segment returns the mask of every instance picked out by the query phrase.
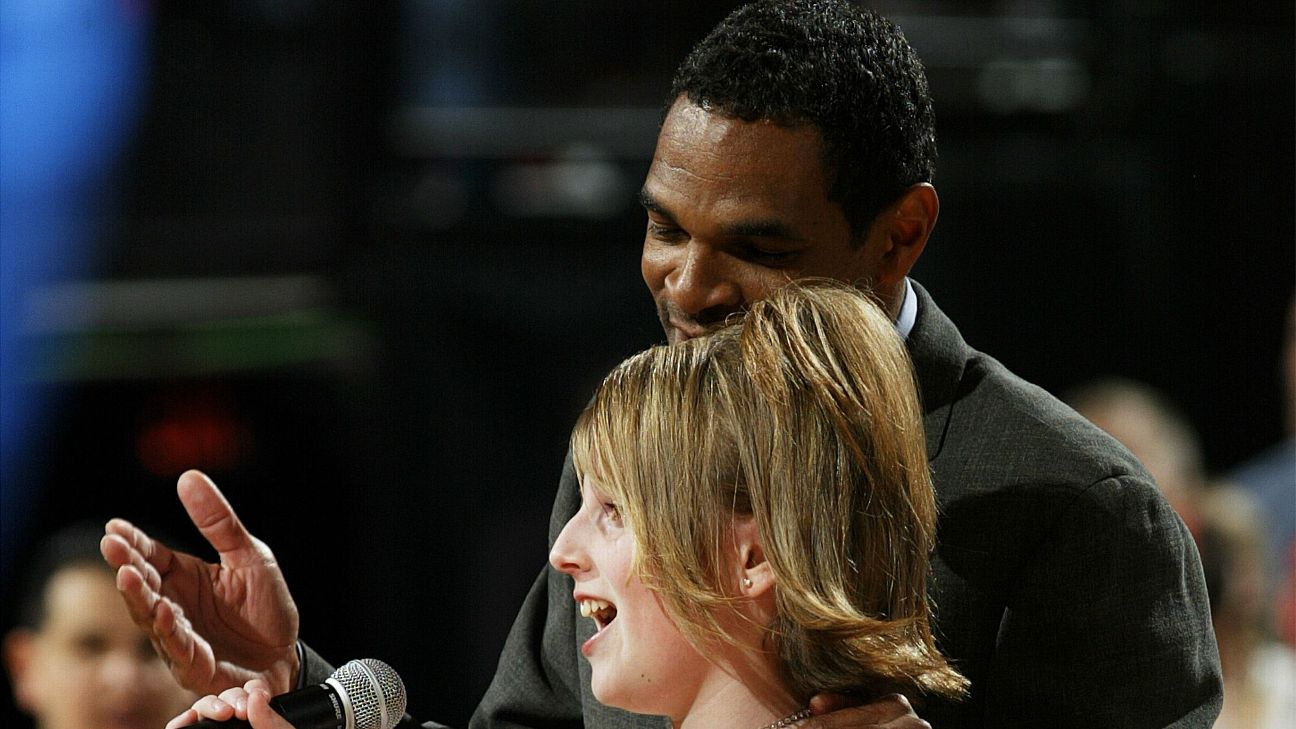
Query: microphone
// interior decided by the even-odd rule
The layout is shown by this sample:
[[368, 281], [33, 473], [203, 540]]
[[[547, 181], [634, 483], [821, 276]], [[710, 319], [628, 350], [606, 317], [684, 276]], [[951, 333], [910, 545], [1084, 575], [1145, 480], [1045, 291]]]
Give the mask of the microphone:
[[[407, 699], [404, 684], [398, 675], [390, 666], [376, 659], [351, 660], [337, 670], [321, 684], [282, 694], [271, 699], [270, 706], [297, 729], [393, 729], [403, 716]], [[191, 725], [186, 729], [250, 729], [251, 723], [237, 719], [219, 721], [207, 719]]]

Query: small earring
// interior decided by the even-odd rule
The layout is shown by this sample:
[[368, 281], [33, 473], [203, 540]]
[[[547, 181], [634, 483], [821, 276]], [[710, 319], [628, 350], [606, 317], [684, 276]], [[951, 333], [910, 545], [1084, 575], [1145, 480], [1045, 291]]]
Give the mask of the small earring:
[[742, 584], [744, 589], [748, 589], [752, 588], [753, 584], [752, 579], [745, 577], [742, 580]]

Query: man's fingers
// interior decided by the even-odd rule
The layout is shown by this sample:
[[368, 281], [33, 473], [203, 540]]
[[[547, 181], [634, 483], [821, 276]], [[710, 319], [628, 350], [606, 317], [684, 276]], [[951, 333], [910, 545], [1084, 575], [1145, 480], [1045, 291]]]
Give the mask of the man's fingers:
[[863, 705], [842, 708], [846, 699], [828, 694], [820, 694], [811, 699], [811, 708], [815, 715], [803, 725], [804, 729], [931, 729], [930, 725], [915, 714], [909, 702], [904, 696], [897, 694], [886, 696]]
[[100, 551], [106, 562], [115, 570], [131, 562], [133, 550], [125, 539], [116, 533], [107, 533], [101, 538]]
[[197, 657], [206, 655], [205, 645], [201, 645], [182, 609], [169, 599], [150, 589], [132, 565], [119, 569], [117, 576], [117, 588], [123, 596], [132, 620], [147, 632], [155, 649], [167, 664], [178, 681], [185, 686], [202, 685], [200, 680], [208, 677], [211, 666], [198, 664]]
[[151, 631], [154, 618], [154, 608], [159, 596], [157, 592], [149, 587], [143, 577], [136, 568], [129, 564], [118, 569], [116, 577], [116, 586], [119, 592], [123, 597], [129, 612], [134, 622], [141, 627]]
[[809, 707], [814, 715], [821, 715], [836, 711], [853, 706], [862, 705], [860, 700], [840, 694], [832, 693], [821, 693], [812, 697], [809, 703]]
[[209, 649], [194, 632], [191, 624], [181, 609], [168, 599], [162, 597], [157, 603], [152, 637], [156, 648], [170, 668], [177, 680], [184, 686], [202, 686], [209, 682], [215, 663], [208, 657]]
[[202, 472], [191, 470], [181, 475], [177, 484], [177, 492], [191, 520], [211, 545], [219, 552], [223, 561], [235, 567], [261, 558], [254, 541], [216, 485]]
[[153, 566], [157, 572], [164, 574], [170, 571], [175, 554], [162, 543], [150, 538], [141, 530], [125, 520], [116, 518], [109, 521], [105, 526], [105, 535], [100, 544], [100, 551], [112, 567], [118, 568], [128, 563], [137, 563], [141, 560]]
[[110, 566], [119, 570], [124, 567], [131, 567], [142, 577], [144, 581], [152, 590], [161, 592], [162, 586], [162, 574], [154, 564], [146, 559], [140, 551], [129, 545], [124, 538], [116, 534], [108, 534], [101, 539], [100, 546], [101, 553]]

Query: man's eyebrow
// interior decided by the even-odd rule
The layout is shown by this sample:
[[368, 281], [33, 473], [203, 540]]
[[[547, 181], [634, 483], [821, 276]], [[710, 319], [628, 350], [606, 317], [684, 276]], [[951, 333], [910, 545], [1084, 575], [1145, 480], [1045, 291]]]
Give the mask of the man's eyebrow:
[[799, 241], [803, 238], [780, 219], [765, 219], [743, 220], [724, 226], [725, 233], [734, 237], [749, 238], [781, 239], [791, 241]]
[[[803, 237], [782, 221], [776, 218], [745, 220], [723, 225], [724, 234], [739, 238], [756, 238], [779, 239], [791, 241], [802, 241]], [[639, 203], [648, 211], [670, 220], [674, 220], [673, 214], [644, 188], [638, 194]]]
[[674, 219], [668, 210], [662, 205], [645, 189], [641, 189], [638, 194], [638, 198], [640, 203], [647, 211], [652, 212], [672, 220]]

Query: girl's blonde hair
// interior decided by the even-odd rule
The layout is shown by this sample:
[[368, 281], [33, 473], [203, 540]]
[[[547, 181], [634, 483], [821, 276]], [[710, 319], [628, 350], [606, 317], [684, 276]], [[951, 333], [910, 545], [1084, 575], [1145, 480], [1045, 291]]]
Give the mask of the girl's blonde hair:
[[752, 515], [776, 582], [777, 615], [766, 643], [777, 652], [789, 686], [802, 699], [824, 690], [869, 697], [897, 691], [917, 700], [923, 694], [960, 697], [968, 684], [937, 651], [930, 630], [926, 583], [937, 523], [915, 380], [905, 347], [885, 313], [864, 293], [841, 284], [819, 281], [788, 285], [755, 305], [741, 318], [709, 336], [672, 346], [658, 346], [629, 358], [608, 375], [575, 427], [571, 445], [578, 474], [592, 474], [620, 510], [637, 541], [635, 575], [659, 594], [685, 636], [701, 649], [715, 638], [738, 644], [721, 619], [737, 597], [722, 576], [732, 574], [733, 515]]

